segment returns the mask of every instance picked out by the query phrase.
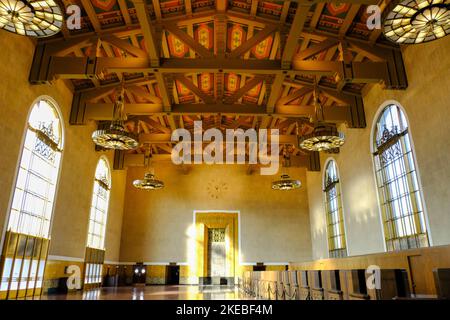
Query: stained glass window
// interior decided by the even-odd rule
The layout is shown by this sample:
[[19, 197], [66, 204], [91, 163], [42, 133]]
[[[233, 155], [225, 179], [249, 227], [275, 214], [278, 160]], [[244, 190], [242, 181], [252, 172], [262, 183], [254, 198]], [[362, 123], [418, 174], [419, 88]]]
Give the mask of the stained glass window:
[[46, 100], [40, 100], [33, 108], [29, 117], [28, 126], [22, 152], [10, 214], [9, 218], [8, 229], [14, 232], [45, 238], [50, 238], [50, 223], [53, 211], [53, 207], [60, 163], [62, 146], [61, 125], [58, 114], [53, 104]]
[[342, 205], [340, 187], [339, 178], [335, 160], [330, 160], [327, 164], [325, 169], [324, 182], [325, 208], [327, 220], [327, 230], [329, 254], [330, 258], [347, 257], [345, 231], [344, 226]]
[[28, 121], [24, 144], [22, 150], [11, 207], [9, 212], [8, 229], [5, 238], [5, 244], [3, 254], [4, 260], [0, 288], [0, 298], [21, 298], [27, 296], [39, 295], [41, 291], [50, 235], [50, 228], [53, 211], [55, 192], [57, 184], [62, 150], [62, 134], [61, 121], [54, 105], [49, 101], [44, 99], [39, 101], [33, 106]]
[[396, 104], [389, 104], [382, 112], [377, 121], [374, 134], [374, 161], [378, 191], [383, 220], [386, 245], [388, 251], [425, 247], [429, 244], [422, 198], [418, 181], [413, 148], [411, 144], [407, 122], [404, 113]]
[[90, 216], [88, 236], [87, 246], [91, 248], [100, 249], [104, 249], [105, 236], [109, 197], [111, 183], [109, 167], [107, 162], [103, 157], [98, 162], [95, 174], [94, 187], [91, 207]]

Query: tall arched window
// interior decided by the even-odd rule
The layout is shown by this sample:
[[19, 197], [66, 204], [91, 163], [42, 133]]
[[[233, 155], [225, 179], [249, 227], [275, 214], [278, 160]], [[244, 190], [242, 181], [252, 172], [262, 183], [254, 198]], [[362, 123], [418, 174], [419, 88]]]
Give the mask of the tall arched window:
[[329, 160], [325, 168], [324, 180], [323, 184], [324, 186], [325, 206], [326, 213], [329, 256], [330, 258], [347, 257], [345, 231], [344, 226], [342, 204], [339, 177], [335, 160]]
[[102, 157], [99, 161], [96, 168], [95, 174], [93, 194], [90, 215], [88, 233], [87, 246], [85, 260], [85, 284], [97, 284], [101, 283], [102, 267], [104, 260], [104, 247], [106, 230], [106, 226], [108, 210], [109, 197], [111, 185], [111, 180], [109, 166], [107, 160]]
[[412, 248], [425, 247], [429, 245], [424, 212], [423, 202], [418, 181], [413, 148], [411, 144], [406, 118], [400, 107], [395, 104], [389, 104], [382, 111], [377, 120], [373, 136], [374, 163], [381, 210], [384, 226], [384, 232], [387, 250], [391, 251]]
[[91, 206], [88, 235], [87, 246], [91, 248], [100, 249], [104, 249], [107, 216], [108, 212], [108, 207], [111, 182], [109, 166], [106, 159], [101, 158], [97, 165], [95, 174], [93, 194]]
[[5, 256], [0, 287], [0, 297], [15, 298], [34, 295], [40, 293], [48, 250], [55, 195], [58, 179], [63, 144], [62, 123], [55, 105], [48, 99], [40, 99], [33, 106], [28, 120], [24, 144], [23, 144], [13, 197], [9, 213], [3, 256]]

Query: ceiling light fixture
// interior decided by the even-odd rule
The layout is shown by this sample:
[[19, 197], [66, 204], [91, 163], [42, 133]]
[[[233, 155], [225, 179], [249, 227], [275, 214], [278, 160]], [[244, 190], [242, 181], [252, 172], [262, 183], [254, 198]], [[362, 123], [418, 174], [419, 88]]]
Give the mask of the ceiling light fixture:
[[337, 130], [334, 124], [329, 124], [324, 122], [324, 117], [322, 104], [319, 99], [317, 91], [315, 87], [314, 94], [314, 103], [316, 115], [316, 121], [313, 132], [299, 137], [299, 147], [306, 150], [311, 151], [329, 151], [333, 149], [341, 147], [344, 143], [345, 139], [344, 135]]
[[[281, 179], [272, 182], [272, 189], [275, 190], [290, 190], [297, 189], [301, 187], [301, 181], [296, 179], [292, 179], [287, 172], [285, 172], [281, 175]], [[292, 146], [285, 145], [283, 152], [283, 169], [287, 171], [287, 167], [290, 167], [290, 154], [292, 151]]]
[[443, 37], [450, 34], [450, 4], [445, 0], [406, 0], [399, 2], [394, 2], [391, 6], [392, 10], [388, 12], [384, 20], [383, 31], [386, 38], [393, 42], [401, 44], [414, 44], [432, 41]]
[[320, 124], [316, 125], [313, 132], [309, 134], [303, 136], [299, 138], [299, 147], [306, 150], [311, 151], [326, 151], [337, 148], [341, 147], [345, 142], [344, 135], [337, 130], [334, 125], [327, 124], [323, 123], [318, 123]]
[[301, 183], [300, 180], [293, 179], [292, 180], [288, 174], [282, 174], [280, 180], [273, 181], [272, 184], [272, 189], [277, 190], [291, 190], [296, 189], [301, 187]]
[[[144, 179], [138, 179], [133, 181], [133, 186], [138, 189], [145, 190], [156, 190], [161, 189], [165, 186], [163, 181], [159, 180], [155, 177], [154, 173], [147, 171], [144, 175]], [[146, 151], [145, 158], [145, 165], [148, 169], [150, 165], [151, 154], [150, 149], [149, 147]]]
[[55, 1], [51, 0], [0, 0], [0, 29], [21, 35], [40, 38], [52, 36], [60, 32], [63, 22], [63, 17], [61, 9]]
[[100, 129], [95, 131], [92, 136], [94, 143], [104, 148], [108, 149], [125, 150], [129, 150], [136, 149], [139, 145], [137, 137], [132, 133], [126, 131], [124, 127], [124, 119], [126, 119], [124, 112], [124, 86], [122, 85], [121, 91], [119, 96], [114, 104], [113, 117], [113, 121], [108, 129]]

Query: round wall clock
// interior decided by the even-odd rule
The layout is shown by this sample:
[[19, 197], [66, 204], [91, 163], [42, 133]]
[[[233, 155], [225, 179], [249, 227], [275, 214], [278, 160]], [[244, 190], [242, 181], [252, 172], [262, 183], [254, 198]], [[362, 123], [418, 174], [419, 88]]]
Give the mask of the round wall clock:
[[207, 191], [209, 196], [214, 199], [218, 199], [221, 195], [228, 190], [228, 186], [227, 183], [217, 179], [214, 179], [210, 181], [207, 186]]

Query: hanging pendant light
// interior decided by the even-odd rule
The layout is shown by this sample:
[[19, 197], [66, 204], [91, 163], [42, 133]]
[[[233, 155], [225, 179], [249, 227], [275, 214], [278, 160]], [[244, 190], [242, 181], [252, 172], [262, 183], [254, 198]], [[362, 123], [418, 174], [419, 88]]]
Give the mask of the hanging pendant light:
[[136, 180], [133, 181], [133, 186], [137, 188], [137, 189], [146, 190], [155, 190], [164, 188], [164, 182], [156, 179], [156, 178], [153, 173], [147, 172], [144, 175], [144, 179], [140, 179]]
[[324, 122], [323, 108], [318, 96], [317, 90], [315, 88], [314, 93], [314, 103], [316, 114], [316, 121], [313, 132], [309, 134], [301, 136], [299, 139], [299, 147], [306, 150], [311, 151], [328, 151], [337, 148], [341, 147], [345, 142], [345, 138], [343, 134], [339, 132], [333, 124], [329, 124]]
[[[296, 179], [292, 179], [287, 173], [288, 172], [284, 172], [281, 176], [281, 180], [276, 180], [272, 182], [272, 189], [275, 190], [292, 190], [297, 189], [301, 187], [301, 181]], [[285, 147], [283, 153], [283, 169], [286, 170], [286, 168], [290, 166], [290, 154], [289, 150], [286, 150], [290, 147], [286, 146]]]
[[393, 9], [391, 11], [387, 10], [388, 13], [384, 19], [383, 32], [386, 38], [393, 42], [401, 44], [414, 44], [432, 41], [443, 37], [450, 34], [450, 4], [445, 0], [406, 0], [402, 1], [394, 2], [389, 6]]
[[50, 37], [60, 32], [63, 22], [63, 17], [61, 9], [55, 1], [51, 0], [0, 0], [0, 28], [13, 33], [33, 37]]
[[[164, 182], [160, 180], [158, 180], [155, 176], [153, 172], [147, 171], [144, 175], [144, 179], [138, 179], [133, 181], [133, 186], [138, 189], [145, 190], [155, 190], [164, 188]], [[148, 171], [151, 155], [149, 147], [146, 151], [145, 158], [145, 164]]]
[[113, 121], [108, 129], [100, 129], [95, 131], [92, 136], [94, 143], [104, 148], [108, 149], [125, 150], [129, 150], [136, 149], [139, 145], [138, 139], [135, 135], [131, 133], [126, 131], [124, 127], [124, 86], [122, 85], [121, 91], [119, 96], [114, 105], [113, 117]]
[[272, 189], [277, 190], [290, 190], [297, 189], [301, 187], [301, 183], [300, 180], [293, 179], [292, 180], [288, 174], [283, 174], [282, 176], [281, 174], [281, 179], [272, 182]]
[[315, 126], [314, 131], [310, 134], [305, 135], [299, 138], [299, 147], [305, 150], [312, 151], [329, 151], [329, 150], [341, 147], [345, 143], [344, 135], [337, 130], [335, 126], [328, 124], [320, 123]]

